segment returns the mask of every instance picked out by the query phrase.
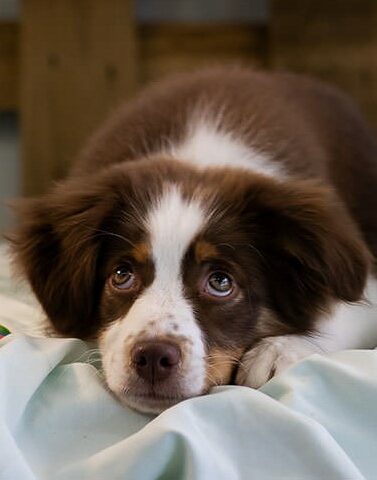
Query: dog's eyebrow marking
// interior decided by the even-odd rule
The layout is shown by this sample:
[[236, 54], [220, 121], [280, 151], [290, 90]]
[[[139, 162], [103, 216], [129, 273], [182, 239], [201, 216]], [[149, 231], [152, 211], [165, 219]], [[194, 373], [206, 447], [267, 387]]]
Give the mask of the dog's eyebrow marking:
[[199, 263], [209, 258], [212, 258], [217, 256], [218, 252], [215, 246], [212, 244], [204, 240], [198, 240], [195, 245], [195, 258], [197, 263]]
[[140, 263], [146, 263], [150, 257], [151, 255], [151, 251], [149, 246], [146, 242], [142, 242], [134, 246], [131, 253], [136, 260]]

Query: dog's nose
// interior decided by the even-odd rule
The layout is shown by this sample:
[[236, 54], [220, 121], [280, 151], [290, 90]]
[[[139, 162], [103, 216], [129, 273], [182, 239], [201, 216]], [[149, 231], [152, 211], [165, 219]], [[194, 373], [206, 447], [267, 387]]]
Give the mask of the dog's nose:
[[141, 342], [135, 345], [131, 353], [131, 360], [134, 367], [139, 376], [152, 383], [156, 381], [161, 381], [167, 379], [172, 373], [179, 362], [181, 357], [181, 350], [176, 344], [161, 341], [149, 342]]

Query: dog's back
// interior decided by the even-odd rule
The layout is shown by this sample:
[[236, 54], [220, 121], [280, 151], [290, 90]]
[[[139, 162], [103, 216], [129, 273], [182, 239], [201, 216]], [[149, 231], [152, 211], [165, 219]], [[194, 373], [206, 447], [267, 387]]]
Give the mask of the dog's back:
[[[377, 144], [374, 134], [362, 117], [353, 101], [337, 89], [303, 76], [281, 73], [256, 72], [237, 68], [229, 69], [219, 68], [186, 75], [182, 75], [153, 86], [133, 101], [128, 103], [94, 136], [80, 156], [73, 170], [73, 174], [94, 171], [112, 164], [167, 152], [182, 153], [182, 144], [187, 145], [193, 135], [203, 138], [202, 144], [194, 147], [201, 148], [203, 155], [212, 153], [208, 146], [219, 138], [208, 138], [208, 131], [226, 134], [253, 150], [256, 170], [258, 156], [268, 158], [269, 165], [287, 175], [297, 175], [304, 178], [315, 179], [332, 185], [359, 226], [372, 252], [377, 257], [377, 170]], [[223, 144], [217, 146], [217, 158]], [[239, 161], [235, 158], [229, 158], [229, 163]]]

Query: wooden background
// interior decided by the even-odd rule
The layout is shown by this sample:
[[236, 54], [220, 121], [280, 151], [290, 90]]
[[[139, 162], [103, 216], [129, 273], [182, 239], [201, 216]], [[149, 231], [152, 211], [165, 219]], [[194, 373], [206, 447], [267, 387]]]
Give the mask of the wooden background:
[[21, 113], [23, 192], [29, 195], [45, 191], [53, 181], [64, 176], [70, 163], [89, 134], [122, 100], [128, 98], [147, 83], [174, 72], [190, 70], [213, 63], [237, 62], [258, 67], [285, 69], [312, 74], [340, 86], [356, 98], [371, 121], [377, 127], [377, 0], [270, 0], [270, 19], [267, 25], [231, 24], [135, 24], [132, 0], [24, 0], [20, 23], [0, 23], [0, 109], [17, 109]]
[[371, 121], [377, 127], [377, 0], [317, 0], [274, 0], [270, 29], [271, 41], [271, 66], [310, 74], [335, 84], [347, 91], [356, 98]]

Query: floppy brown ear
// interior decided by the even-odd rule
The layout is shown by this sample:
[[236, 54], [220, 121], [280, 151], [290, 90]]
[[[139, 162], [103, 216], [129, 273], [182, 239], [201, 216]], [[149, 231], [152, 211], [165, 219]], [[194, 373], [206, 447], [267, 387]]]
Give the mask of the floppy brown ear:
[[51, 193], [40, 198], [23, 200], [17, 208], [20, 219], [20, 228], [10, 237], [16, 262], [28, 279], [35, 293], [56, 330], [61, 334], [82, 337], [89, 336], [95, 321], [99, 290], [97, 270], [97, 263], [101, 245], [101, 238], [98, 234], [101, 224], [115, 202], [101, 184], [88, 186], [78, 181], [68, 181], [54, 189]]
[[333, 192], [324, 187], [317, 186], [310, 182], [301, 182], [295, 181], [276, 183], [266, 179], [253, 186], [249, 191], [248, 202], [249, 222], [254, 230], [252, 234], [263, 257], [271, 305], [280, 315], [293, 325], [309, 325], [320, 311], [326, 309], [334, 299], [350, 302], [361, 300], [371, 262], [371, 255], [357, 228]]

